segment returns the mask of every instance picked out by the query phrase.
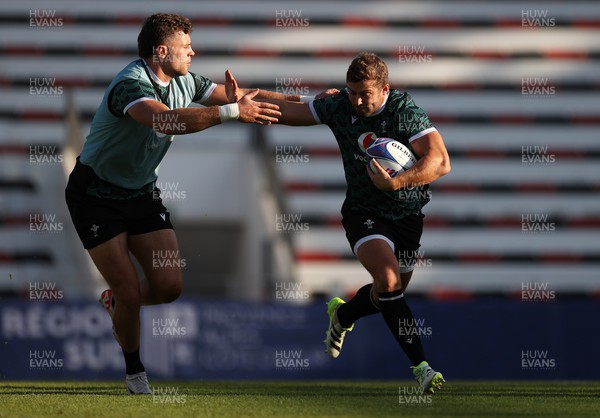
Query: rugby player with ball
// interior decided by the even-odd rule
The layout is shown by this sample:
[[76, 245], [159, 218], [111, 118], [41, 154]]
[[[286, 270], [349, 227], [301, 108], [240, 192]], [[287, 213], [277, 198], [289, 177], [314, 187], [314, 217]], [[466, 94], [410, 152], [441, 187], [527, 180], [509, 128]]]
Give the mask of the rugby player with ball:
[[280, 107], [281, 115], [278, 123], [295, 126], [326, 124], [332, 130], [341, 151], [347, 185], [347, 194], [342, 209], [342, 223], [353, 252], [372, 277], [373, 281], [359, 289], [354, 297], [346, 303], [337, 296], [328, 302], [329, 325], [325, 341], [327, 354], [336, 359], [339, 355], [347, 332], [352, 330], [356, 321], [363, 317], [380, 313], [398, 343], [409, 358], [414, 375], [423, 391], [429, 393], [440, 388], [445, 381], [441, 373], [433, 370], [427, 361], [412, 314], [404, 294], [411, 279], [423, 227], [422, 207], [429, 201], [428, 184], [450, 172], [449, 157], [441, 135], [430, 122], [425, 112], [416, 105], [408, 93], [389, 88], [387, 65], [375, 54], [363, 52], [351, 62], [346, 75], [346, 90], [317, 99], [306, 98], [301, 102], [276, 102]]

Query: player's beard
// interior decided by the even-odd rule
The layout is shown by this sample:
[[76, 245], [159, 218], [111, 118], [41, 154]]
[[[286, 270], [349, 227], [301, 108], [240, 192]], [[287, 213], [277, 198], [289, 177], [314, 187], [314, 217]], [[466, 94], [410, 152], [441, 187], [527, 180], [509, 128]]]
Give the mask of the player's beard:
[[164, 72], [172, 78], [186, 75], [188, 72], [188, 66], [187, 62], [179, 62], [177, 66], [172, 65], [167, 69], [163, 69], [163, 73]]
[[353, 106], [353, 109], [356, 115], [363, 117], [368, 117], [372, 115], [377, 108], [378, 107], [369, 106], [365, 107]]

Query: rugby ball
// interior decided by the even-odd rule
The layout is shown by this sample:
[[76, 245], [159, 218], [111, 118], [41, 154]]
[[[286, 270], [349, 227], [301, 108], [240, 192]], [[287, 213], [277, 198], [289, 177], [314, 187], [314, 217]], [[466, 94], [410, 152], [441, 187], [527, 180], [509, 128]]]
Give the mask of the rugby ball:
[[388, 138], [378, 138], [370, 144], [366, 150], [367, 155], [372, 158], [369, 162], [369, 167], [373, 173], [378, 172], [372, 161], [376, 160], [381, 166], [391, 177], [395, 177], [400, 172], [402, 172], [411, 167], [418, 161], [409, 148], [396, 140]]

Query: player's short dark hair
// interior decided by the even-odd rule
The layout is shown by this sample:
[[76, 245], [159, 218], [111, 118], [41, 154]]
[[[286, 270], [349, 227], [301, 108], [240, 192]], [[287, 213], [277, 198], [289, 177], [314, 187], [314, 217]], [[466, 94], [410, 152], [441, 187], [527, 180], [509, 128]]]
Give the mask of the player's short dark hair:
[[369, 80], [375, 80], [378, 86], [383, 87], [388, 83], [388, 68], [385, 62], [375, 54], [370, 52], [361, 52], [358, 56], [353, 59], [347, 71], [346, 80], [348, 82], [359, 82]]
[[138, 53], [141, 58], [148, 58], [152, 56], [156, 47], [164, 43], [166, 39], [175, 33], [181, 31], [186, 34], [192, 33], [192, 23], [187, 17], [175, 14], [163, 13], [159, 13], [150, 16], [146, 19], [138, 36]]

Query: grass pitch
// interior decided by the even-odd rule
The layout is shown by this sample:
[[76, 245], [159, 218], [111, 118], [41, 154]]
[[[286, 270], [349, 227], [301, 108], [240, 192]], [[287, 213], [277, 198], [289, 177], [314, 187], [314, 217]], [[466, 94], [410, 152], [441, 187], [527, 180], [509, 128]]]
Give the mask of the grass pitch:
[[154, 381], [152, 386], [155, 392], [154, 396], [125, 396], [124, 382], [0, 382], [0, 417], [240, 417], [498, 417], [600, 417], [600, 382], [564, 382], [554, 381], [532, 382], [511, 382], [463, 381], [447, 383], [443, 390], [431, 396], [419, 394], [413, 381], [310, 381], [212, 382], [196, 381], [174, 382]]

